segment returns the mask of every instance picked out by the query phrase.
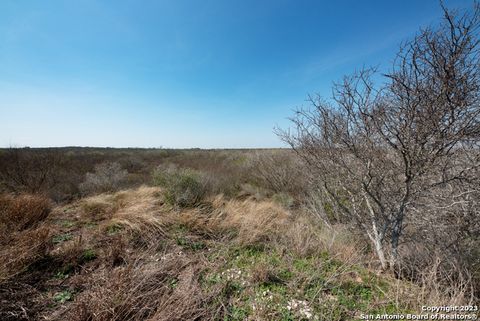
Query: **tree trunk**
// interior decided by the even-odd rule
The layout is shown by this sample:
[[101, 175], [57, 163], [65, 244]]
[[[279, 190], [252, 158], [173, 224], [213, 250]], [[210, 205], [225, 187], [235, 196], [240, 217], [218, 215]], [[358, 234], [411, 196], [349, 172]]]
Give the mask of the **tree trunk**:
[[398, 268], [398, 259], [399, 255], [398, 250], [400, 237], [402, 233], [403, 223], [404, 214], [404, 210], [402, 209], [401, 208], [401, 213], [398, 215], [394, 222], [391, 239], [391, 248], [390, 267], [393, 271], [394, 273], [396, 268]]
[[376, 254], [380, 261], [382, 271], [384, 271], [388, 268], [388, 264], [386, 259], [382, 242], [378, 234], [374, 238], [374, 245]]

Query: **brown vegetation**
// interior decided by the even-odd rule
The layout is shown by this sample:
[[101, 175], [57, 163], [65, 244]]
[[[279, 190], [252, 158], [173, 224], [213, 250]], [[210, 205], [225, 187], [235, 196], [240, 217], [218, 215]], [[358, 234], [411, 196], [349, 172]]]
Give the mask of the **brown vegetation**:
[[[418, 307], [420, 298], [426, 302], [433, 297], [440, 302], [454, 302], [437, 291], [385, 278], [381, 279], [362, 267], [367, 267], [371, 258], [361, 240], [352, 239], [347, 229], [325, 229], [297, 211], [287, 210], [271, 200], [231, 199], [220, 196], [205, 199], [201, 206], [190, 208], [174, 208], [164, 202], [162, 188], [144, 186], [111, 194], [100, 194], [58, 207], [38, 227], [25, 230], [12, 239], [9, 246], [3, 245], [1, 253], [24, 253], [29, 256], [4, 256], [8, 266], [2, 270], [16, 273], [3, 273], [5, 279], [0, 282], [0, 298], [1, 304], [0, 315], [4, 320], [45, 318], [55, 320], [178, 320], [201, 319], [205, 320], [236, 319], [247, 313], [256, 319], [276, 319], [290, 307], [292, 317], [312, 313], [333, 320], [343, 320], [357, 309], [343, 305], [342, 300], [355, 300], [357, 288], [370, 292], [373, 283], [379, 284], [388, 302], [400, 301], [399, 309]], [[314, 294], [320, 296], [339, 310], [335, 313], [314, 301]], [[383, 304], [379, 298], [366, 300], [370, 309]], [[452, 295], [459, 302], [466, 302], [458, 288]], [[26, 263], [32, 267], [25, 271]], [[316, 292], [310, 293], [312, 285]]]
[[9, 231], [21, 231], [35, 226], [47, 218], [51, 210], [51, 203], [49, 199], [41, 196], [24, 194], [15, 197], [10, 195], [5, 195], [0, 197], [0, 226], [1, 226]]

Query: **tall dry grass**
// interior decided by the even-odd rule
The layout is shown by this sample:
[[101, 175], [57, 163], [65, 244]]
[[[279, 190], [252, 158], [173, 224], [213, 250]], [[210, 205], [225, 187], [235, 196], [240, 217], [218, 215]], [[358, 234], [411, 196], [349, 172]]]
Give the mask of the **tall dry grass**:
[[22, 194], [17, 196], [9, 195], [0, 196], [0, 226], [5, 229], [11, 231], [19, 231], [34, 227], [47, 218], [51, 210], [51, 204], [49, 199], [45, 197], [37, 195]]
[[79, 321], [90, 320], [180, 320], [213, 319], [214, 312], [206, 304], [213, 300], [213, 293], [205, 293], [198, 284], [199, 270], [206, 266], [185, 256], [171, 256], [158, 262], [148, 262], [148, 257], [139, 256], [133, 263], [111, 270], [100, 270], [90, 276], [86, 281], [87, 287], [76, 299], [71, 307], [55, 319], [62, 320], [66, 319]]
[[0, 257], [2, 258], [0, 262], [0, 282], [8, 279], [22, 272], [29, 266], [46, 255], [51, 244], [50, 239], [50, 228], [40, 225], [48, 216], [51, 210], [51, 203], [46, 197], [35, 195], [22, 194], [18, 196], [8, 195], [4, 195], [0, 197]]
[[51, 246], [51, 237], [50, 228], [42, 226], [37, 228], [23, 231], [12, 234], [6, 243], [1, 244], [0, 251], [0, 282], [7, 280], [25, 271], [30, 266], [47, 255]]

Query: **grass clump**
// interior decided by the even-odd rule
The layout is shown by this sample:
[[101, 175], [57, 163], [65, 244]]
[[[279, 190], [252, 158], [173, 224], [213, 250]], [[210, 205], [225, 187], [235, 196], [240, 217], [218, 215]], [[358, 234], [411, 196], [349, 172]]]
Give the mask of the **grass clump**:
[[14, 233], [8, 237], [8, 241], [4, 243], [4, 241], [0, 242], [0, 283], [5, 280], [9, 279], [25, 271], [30, 266], [44, 258], [49, 252], [51, 245], [51, 239], [50, 228], [43, 226], [37, 228]]
[[26, 271], [29, 266], [33, 265], [45, 257], [51, 246], [51, 229], [43, 224], [51, 211], [51, 204], [49, 199], [43, 196], [22, 194], [17, 196], [9, 195], [0, 196], [0, 283], [9, 279]]
[[4, 232], [11, 231], [22, 231], [36, 226], [41, 222], [46, 219], [51, 211], [51, 204], [49, 199], [45, 197], [37, 195], [24, 195], [15, 196], [6, 195], [0, 197], [0, 228], [7, 230]]
[[163, 188], [166, 202], [171, 205], [177, 206], [182, 208], [195, 206], [201, 202], [205, 196], [207, 191], [204, 177], [200, 172], [190, 169], [179, 169], [174, 166], [169, 166], [167, 167], [160, 167], [155, 170], [153, 176], [154, 184]]

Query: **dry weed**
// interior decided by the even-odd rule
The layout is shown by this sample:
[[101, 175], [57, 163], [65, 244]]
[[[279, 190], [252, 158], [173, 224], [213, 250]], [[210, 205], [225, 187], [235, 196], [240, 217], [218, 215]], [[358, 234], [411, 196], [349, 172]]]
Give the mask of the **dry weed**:
[[0, 257], [2, 258], [0, 262], [0, 282], [8, 279], [24, 271], [29, 266], [46, 255], [51, 245], [50, 235], [50, 231], [48, 227], [41, 226], [36, 229], [18, 232], [10, 236], [10, 243], [3, 245], [0, 249]]
[[42, 196], [23, 194], [24, 195], [15, 196], [7, 195], [0, 197], [0, 226], [4, 233], [12, 231], [19, 231], [34, 227], [47, 218], [51, 210], [51, 204], [48, 198]]
[[153, 260], [147, 255], [141, 255], [132, 263], [112, 270], [106, 269], [97, 272], [88, 277], [86, 290], [79, 294], [74, 303], [58, 316], [58, 320], [68, 319], [77, 321], [90, 320], [190, 320], [201, 318], [207, 318], [211, 313], [206, 304], [210, 295], [202, 292], [198, 283], [199, 274], [202, 264], [194, 260], [181, 255], [174, 255], [166, 256], [159, 260]]

